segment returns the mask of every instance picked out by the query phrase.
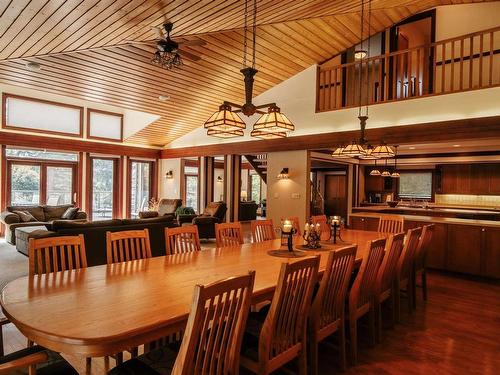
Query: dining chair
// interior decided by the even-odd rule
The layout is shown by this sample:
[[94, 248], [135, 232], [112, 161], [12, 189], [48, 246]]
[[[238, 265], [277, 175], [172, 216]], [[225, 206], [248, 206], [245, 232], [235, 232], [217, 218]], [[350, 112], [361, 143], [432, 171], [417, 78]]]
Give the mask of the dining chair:
[[81, 234], [77, 236], [67, 236], [40, 238], [36, 239], [32, 237], [29, 241], [29, 275], [32, 276], [68, 270], [78, 269], [87, 267], [87, 261], [85, 247], [84, 236]]
[[3, 326], [11, 322], [4, 316], [0, 308], [0, 357], [3, 357], [5, 353], [4, 351], [3, 332]]
[[23, 374], [30, 375], [49, 375], [53, 374], [64, 375], [78, 375], [78, 372], [59, 354], [37, 345], [8, 354], [8, 355], [0, 357], [0, 375], [10, 375], [15, 374], [19, 375]]
[[255, 271], [242, 276], [233, 277], [204, 286], [199, 284], [195, 286], [193, 300], [184, 336], [178, 352], [167, 346], [159, 348], [127, 361], [111, 370], [110, 375], [152, 374], [167, 373], [182, 375], [195, 374], [208, 374], [233, 375], [239, 372], [240, 351], [244, 332], [250, 307], [255, 277]]
[[295, 235], [300, 236], [301, 236], [301, 232], [299, 219], [297, 216], [293, 216], [291, 217], [281, 218], [282, 223], [285, 220], [290, 220], [292, 223], [292, 225], [296, 232]]
[[110, 264], [135, 260], [143, 259], [152, 257], [148, 229], [141, 230], [135, 230], [112, 232], [106, 232], [107, 264]]
[[365, 254], [361, 266], [349, 293], [348, 310], [349, 320], [350, 346], [351, 360], [354, 365], [357, 361], [357, 323], [358, 319], [367, 314], [368, 314], [371, 343], [375, 344], [375, 316], [373, 306], [373, 294], [378, 271], [384, 254], [386, 238], [375, 240], [370, 242], [368, 250]]
[[378, 232], [395, 234], [398, 233], [403, 232], [404, 228], [404, 218], [400, 216], [396, 215], [385, 215], [380, 217], [379, 222], [378, 228]]
[[311, 223], [315, 225], [319, 223], [320, 225], [321, 233], [320, 237], [321, 241], [328, 241], [331, 237], [331, 229], [328, 223], [326, 215], [318, 215], [314, 216], [311, 216]]
[[[413, 293], [414, 298], [413, 303], [413, 307], [416, 308], [416, 304], [417, 300], [416, 295], [416, 287], [422, 287], [423, 300], [427, 302], [427, 284], [426, 261], [427, 254], [429, 250], [430, 245], [432, 241], [433, 235], [435, 228], [434, 224], [424, 225], [423, 227], [418, 246], [417, 247], [415, 255], [415, 260], [413, 264], [414, 266], [412, 274], [412, 285], [414, 290]], [[417, 282], [418, 275], [422, 276], [421, 277], [420, 286]]]
[[169, 228], [165, 228], [166, 251], [167, 255], [181, 254], [188, 253], [201, 250], [200, 239], [199, 240], [198, 230], [197, 226], [193, 225], [186, 225], [181, 227]]
[[385, 254], [378, 272], [374, 292], [374, 308], [376, 317], [377, 327], [377, 340], [380, 341], [382, 330], [382, 304], [389, 299], [391, 311], [391, 326], [394, 326], [396, 317], [396, 307], [395, 300], [394, 285], [396, 274], [396, 268], [404, 245], [405, 233], [403, 232], [390, 236], [386, 243]]
[[216, 241], [216, 247], [219, 248], [233, 246], [237, 246], [243, 244], [242, 227], [240, 222], [236, 222], [232, 223], [215, 223]]
[[275, 239], [275, 235], [273, 221], [271, 218], [266, 220], [255, 220], [251, 221], [252, 240], [254, 243], [266, 241]]
[[404, 246], [396, 268], [395, 288], [396, 318], [397, 322], [401, 322], [401, 293], [404, 292], [408, 299], [408, 304], [409, 312], [411, 313], [413, 309], [413, 295], [414, 289], [412, 285], [412, 273], [415, 254], [422, 231], [422, 227], [411, 229], [409, 229], [406, 235]]
[[309, 374], [318, 374], [318, 344], [333, 334], [339, 332], [340, 367], [345, 370], [346, 364], [345, 316], [345, 300], [350, 280], [356, 257], [357, 245], [353, 245], [329, 253], [327, 264], [320, 283], [318, 291], [313, 301], [308, 321]]
[[282, 263], [277, 285], [268, 313], [264, 317], [262, 313], [264, 309], [252, 315], [248, 322], [241, 354], [241, 366], [256, 374], [262, 375], [269, 374], [296, 358], [299, 358], [299, 374], [304, 375], [307, 371], [306, 324], [310, 309], [313, 290], [317, 280], [320, 257], [318, 256], [304, 259], [293, 263]]

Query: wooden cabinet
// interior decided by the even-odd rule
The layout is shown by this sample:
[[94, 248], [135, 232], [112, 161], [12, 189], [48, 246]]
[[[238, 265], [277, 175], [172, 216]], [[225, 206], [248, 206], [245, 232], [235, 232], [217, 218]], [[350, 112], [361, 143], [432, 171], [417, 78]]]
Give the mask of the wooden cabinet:
[[382, 177], [380, 176], [370, 176], [368, 172], [365, 178], [365, 191], [368, 192], [382, 192], [384, 189], [384, 182]]
[[466, 194], [489, 195], [500, 194], [500, 163], [492, 164], [481, 164], [459, 165], [444, 165], [440, 167], [441, 175], [441, 188], [438, 192], [442, 194]]
[[500, 193], [500, 164], [488, 164], [487, 167], [489, 178], [489, 193], [493, 195], [499, 195]]
[[483, 227], [485, 228], [481, 228], [482, 238], [482, 251], [483, 267], [482, 274], [488, 277], [500, 278], [500, 228]]
[[351, 216], [350, 219], [350, 229], [358, 230], [377, 231], [378, 229], [379, 219], [376, 217], [359, 217]]
[[447, 270], [476, 275], [481, 275], [481, 228], [477, 226], [449, 224], [448, 226], [447, 257], [446, 268]]

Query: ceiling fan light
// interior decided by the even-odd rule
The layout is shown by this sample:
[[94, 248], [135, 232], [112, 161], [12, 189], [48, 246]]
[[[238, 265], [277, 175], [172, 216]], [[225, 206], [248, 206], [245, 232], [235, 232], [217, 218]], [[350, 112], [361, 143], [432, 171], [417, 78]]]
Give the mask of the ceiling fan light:
[[253, 129], [255, 130], [252, 130], [250, 135], [257, 138], [269, 140], [269, 139], [273, 139], [286, 138], [286, 132], [272, 132], [257, 130]]
[[291, 121], [282, 113], [280, 112], [280, 108], [275, 105], [273, 105], [268, 108], [268, 113], [261, 115], [261, 116], [254, 125], [253, 130], [259, 130], [265, 132], [279, 132], [294, 131], [295, 127]]
[[353, 142], [353, 143], [345, 147], [343, 151], [342, 150], [342, 155], [344, 155], [350, 157], [354, 157], [361, 156], [366, 154], [366, 152], [363, 147], [355, 142]]
[[[241, 130], [241, 135], [243, 135], [243, 131], [246, 127], [245, 122], [235, 113], [231, 111], [231, 105], [224, 104], [219, 107], [219, 110], [212, 115], [204, 124], [204, 128], [212, 130], [212, 134], [206, 134], [211, 135], [215, 135], [214, 131], [215, 132], [231, 132]], [[240, 135], [240, 132], [236, 132], [234, 136]]]
[[376, 146], [372, 152], [371, 155], [372, 155], [378, 158], [390, 158], [395, 156], [395, 153], [393, 149], [385, 144], [381, 144], [383, 145]]
[[370, 175], [373, 176], [380, 176], [381, 174], [381, 173], [378, 169], [374, 169], [370, 171]]

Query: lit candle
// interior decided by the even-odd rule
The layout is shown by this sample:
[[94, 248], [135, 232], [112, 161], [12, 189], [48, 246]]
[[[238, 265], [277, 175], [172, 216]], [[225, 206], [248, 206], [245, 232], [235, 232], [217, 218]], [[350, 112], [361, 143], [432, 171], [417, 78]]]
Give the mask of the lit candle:
[[286, 233], [290, 233], [292, 230], [292, 226], [293, 228], [291, 221], [289, 220], [285, 220], [283, 223], [283, 231]]

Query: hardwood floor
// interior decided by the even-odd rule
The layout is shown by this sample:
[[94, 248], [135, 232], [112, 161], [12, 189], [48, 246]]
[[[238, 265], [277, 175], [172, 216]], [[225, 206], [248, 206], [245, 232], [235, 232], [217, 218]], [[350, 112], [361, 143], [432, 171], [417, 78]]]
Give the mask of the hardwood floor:
[[[384, 329], [382, 342], [372, 349], [361, 341], [357, 366], [348, 368], [345, 374], [472, 374], [491, 375], [496, 374], [500, 364], [500, 285], [470, 280], [440, 273], [431, 272], [428, 277], [429, 289], [429, 300], [424, 304], [419, 292], [417, 310], [411, 316], [403, 309], [402, 323], [391, 329]], [[329, 347], [320, 345], [320, 374], [329, 374], [337, 372], [337, 354]], [[12, 324], [4, 326], [6, 350], [7, 353], [20, 349], [26, 345], [25, 339]], [[89, 374], [101, 375], [106, 373], [106, 366], [103, 358], [94, 358]], [[84, 358], [68, 357], [67, 358], [80, 373], [86, 373]], [[114, 360], [110, 359], [110, 365], [114, 366]]]

